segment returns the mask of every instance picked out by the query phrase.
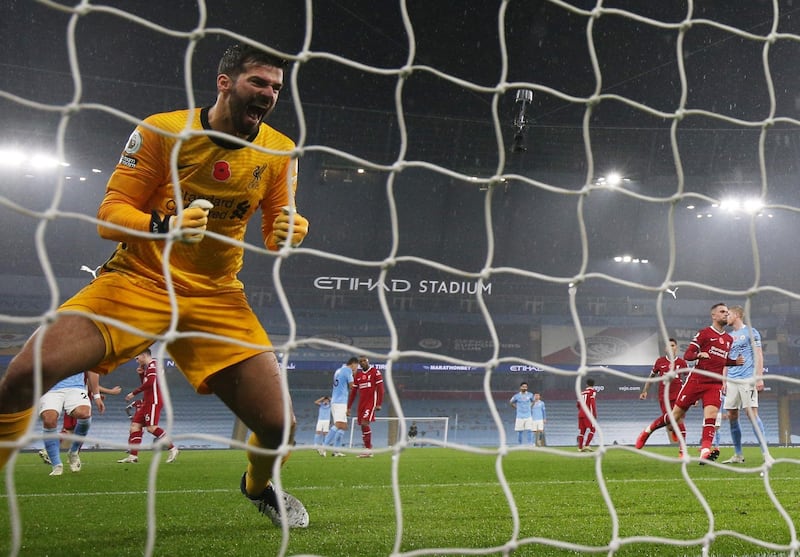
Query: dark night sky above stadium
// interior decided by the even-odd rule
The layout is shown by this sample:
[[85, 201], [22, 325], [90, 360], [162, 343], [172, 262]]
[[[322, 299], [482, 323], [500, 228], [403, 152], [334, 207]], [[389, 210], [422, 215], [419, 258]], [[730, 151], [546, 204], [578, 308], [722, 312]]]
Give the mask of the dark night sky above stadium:
[[[683, 185], [684, 191], [715, 199], [729, 193], [762, 194], [758, 155], [759, 127], [745, 124], [769, 118], [772, 105], [762, 60], [765, 43], [729, 32], [723, 25], [764, 37], [773, 26], [773, 3], [765, 0], [695, 2], [694, 19], [715, 20], [719, 26], [695, 23], [681, 41], [677, 25], [686, 17], [687, 1], [618, 1], [601, 4], [611, 11], [591, 20], [592, 1], [572, 0], [572, 11], [547, 1], [510, 0], [502, 11], [502, 1], [406, 2], [413, 33], [413, 62], [450, 76], [419, 69], [405, 78], [400, 99], [408, 128], [407, 161], [426, 160], [466, 176], [492, 177], [499, 165], [492, 93], [459, 86], [453, 79], [490, 89], [504, 81], [536, 84], [524, 154], [509, 152], [517, 106], [513, 87], [497, 98], [496, 109], [507, 157], [501, 172], [526, 178], [495, 189], [491, 200], [494, 264], [567, 278], [580, 271], [583, 262], [578, 211], [582, 211], [587, 237], [587, 272], [611, 273], [620, 278], [660, 284], [670, 266], [669, 198]], [[216, 60], [236, 33], [263, 42], [291, 56], [309, 50], [270, 123], [300, 140], [300, 116], [293, 105], [292, 92], [300, 97], [307, 126], [306, 145], [328, 145], [378, 164], [393, 164], [403, 149], [394, 106], [399, 69], [409, 62], [410, 41], [398, 1], [330, 0], [312, 2], [311, 35], [307, 35], [305, 3], [295, 0], [259, 2], [209, 1], [203, 35], [196, 43], [191, 66], [192, 89], [200, 106], [213, 103]], [[186, 106], [186, 37], [174, 36], [196, 28], [202, 16], [196, 1], [150, 2], [111, 0], [92, 4], [126, 11], [144, 21], [131, 21], [110, 10], [87, 13], [74, 21], [81, 103], [101, 103], [134, 118]], [[0, 37], [0, 64], [5, 78], [0, 86], [0, 145], [14, 142], [26, 149], [53, 148], [61, 114], [12, 100], [10, 94], [51, 107], [68, 105], [77, 95], [66, 46], [71, 14], [30, 0], [6, 1]], [[480, 270], [487, 260], [484, 190], [444, 173], [411, 167], [396, 175], [401, 255], [413, 253], [470, 271]], [[348, 174], [353, 161], [313, 151], [302, 162], [299, 200], [315, 227], [308, 245], [348, 256], [380, 261], [391, 247], [385, 170], [372, 172], [360, 182]], [[684, 213], [689, 202], [706, 203], [705, 197], [676, 202], [674, 281], [704, 281], [724, 288], [747, 289], [756, 278], [754, 259], [759, 258], [763, 283], [794, 289], [795, 271], [783, 267], [797, 219], [793, 211], [775, 209], [771, 227], [752, 221], [759, 255], [749, 243], [712, 257], [699, 239], [723, 238], [734, 230], [750, 232], [751, 218], [700, 224]], [[793, 62], [800, 59], [800, 41], [785, 39], [771, 44], [769, 61], [778, 120], [766, 135], [767, 202], [795, 204], [800, 146], [795, 120], [800, 106], [800, 79]], [[76, 168], [110, 170], [133, 124], [118, 115], [88, 107], [72, 115], [66, 128], [66, 155]], [[15, 254], [8, 266], [21, 274], [39, 271], [31, 254], [33, 221], [0, 205], [0, 218], [14, 230], [3, 241], [3, 254]], [[79, 238], [83, 259], [100, 260], [110, 251], [88, 223], [72, 221], [48, 238], [57, 254], [59, 237]], [[685, 117], [677, 128], [683, 169], [677, 173], [669, 128], [683, 95], [676, 52], [680, 44], [687, 78], [686, 107], [715, 113], [725, 118]], [[68, 184], [62, 208], [92, 216], [104, 187], [101, 173], [82, 184]], [[608, 99], [594, 105], [590, 119], [594, 171], [590, 173], [582, 131], [587, 111], [583, 100], [598, 88], [586, 35], [590, 20], [603, 93], [631, 101]], [[47, 181], [39, 198], [27, 184], [10, 180], [1, 194], [35, 210], [48, 205], [53, 185]], [[627, 195], [605, 190], [574, 196], [589, 180], [615, 169], [630, 178]], [[607, 263], [623, 251], [651, 259], [650, 269], [631, 276]], [[800, 33], [800, 5], [781, 0], [777, 33]], [[73, 261], [54, 258], [57, 273], [75, 273]], [[508, 66], [503, 65], [498, 18], [502, 15]], [[380, 229], [365, 236], [364, 225]]]

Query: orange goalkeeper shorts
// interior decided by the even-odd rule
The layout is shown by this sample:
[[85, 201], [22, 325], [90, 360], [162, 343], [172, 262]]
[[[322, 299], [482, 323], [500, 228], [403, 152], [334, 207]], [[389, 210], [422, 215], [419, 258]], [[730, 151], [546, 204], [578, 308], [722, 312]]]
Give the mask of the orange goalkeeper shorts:
[[[250, 307], [243, 291], [233, 291], [204, 296], [176, 296], [178, 316], [176, 329], [180, 336], [165, 346], [178, 367], [198, 393], [206, 394], [210, 392], [206, 382], [207, 378], [219, 371], [255, 355], [271, 350], [271, 343], [266, 332]], [[155, 336], [165, 333], [170, 325], [172, 309], [167, 291], [152, 285], [148, 287], [135, 283], [119, 272], [106, 272], [99, 276], [62, 305], [58, 311], [78, 312], [115, 320], [118, 324], [92, 319], [105, 339], [106, 351], [104, 359], [93, 371], [106, 374], [134, 357], [152, 344]], [[195, 333], [215, 335], [220, 338], [208, 338]]]

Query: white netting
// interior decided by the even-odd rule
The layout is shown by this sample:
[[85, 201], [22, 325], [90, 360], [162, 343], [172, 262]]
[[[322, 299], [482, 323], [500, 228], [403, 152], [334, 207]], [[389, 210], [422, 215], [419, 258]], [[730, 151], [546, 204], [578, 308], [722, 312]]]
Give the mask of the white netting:
[[[640, 367], [658, 354], [665, 339], [678, 334], [684, 343], [707, 319], [707, 307], [718, 298], [742, 302], [757, 326], [768, 328], [770, 378], [776, 407], [768, 441], [792, 443], [788, 404], [795, 388], [797, 285], [793, 268], [784, 266], [794, 252], [798, 142], [793, 61], [800, 38], [793, 30], [794, 9], [777, 1], [734, 7], [727, 4], [496, 1], [443, 6], [435, 2], [362, 3], [356, 7], [307, 1], [256, 7], [251, 3], [170, 2], [158, 7], [137, 2], [12, 3], [3, 42], [5, 80], [0, 89], [4, 128], [24, 152], [41, 141], [59, 161], [81, 161], [50, 176], [24, 169], [19, 156], [0, 192], [8, 265], [2, 284], [7, 308], [0, 315], [9, 358], [35, 326], [49, 323], [58, 304], [86, 282], [79, 265], [103, 261], [111, 246], [96, 240], [94, 215], [108, 170], [93, 166], [114, 161], [129, 130], [149, 113], [212, 102], [216, 59], [228, 42], [243, 41], [261, 45], [294, 61], [281, 105], [270, 123], [296, 140], [301, 171], [297, 202], [313, 224], [305, 247], [272, 260], [249, 235], [243, 282], [293, 377], [308, 380], [296, 391], [305, 399], [346, 356], [363, 352], [384, 365], [389, 404], [397, 411], [397, 430], [407, 431], [411, 420], [451, 418], [449, 445], [465, 452], [507, 454], [511, 442], [506, 402], [522, 373], [548, 400], [574, 418], [574, 403], [588, 375], [599, 377], [619, 392], [638, 390], [647, 375]], [[596, 479], [613, 523], [613, 534], [588, 551], [610, 553], [635, 540], [618, 535], [618, 516], [601, 471], [605, 450], [632, 442], [643, 422], [621, 411], [598, 424]], [[170, 403], [166, 423], [176, 441], [230, 445], [231, 422], [216, 431], [181, 430]], [[517, 502], [499, 465], [496, 477], [511, 506], [512, 535], [505, 547], [472, 549], [474, 553], [510, 552], [521, 541]], [[740, 188], [760, 203], [752, 212], [743, 210], [718, 229], [722, 197]], [[764, 549], [797, 554], [798, 540], [793, 527], [790, 541], [749, 540]], [[123, 448], [124, 444], [93, 429], [86, 443]], [[394, 552], [403, 551], [401, 499], [393, 498], [399, 520]], [[686, 482], [708, 516], [714, 516], [708, 502], [686, 473]], [[558, 444], [558, 424], [548, 424], [548, 445]], [[146, 553], [151, 554], [157, 525], [150, 521]], [[11, 537], [20, 535], [12, 496]], [[396, 494], [400, 478], [399, 463], [391, 469]], [[712, 519], [702, 552], [717, 533]], [[784, 508], [770, 489], [769, 498], [784, 518]], [[561, 435], [562, 445], [571, 444], [570, 423]], [[621, 165], [619, 181], [608, 178], [612, 166]], [[556, 547], [580, 549], [559, 540], [546, 540]], [[41, 438], [35, 425], [25, 445]], [[45, 189], [46, 198], [30, 195], [33, 187]], [[545, 447], [564, 458], [580, 456]], [[345, 335], [335, 325], [351, 321]], [[472, 428], [463, 424], [481, 411]], [[407, 437], [391, 449], [405, 450]], [[13, 496], [13, 473], [5, 474]]]

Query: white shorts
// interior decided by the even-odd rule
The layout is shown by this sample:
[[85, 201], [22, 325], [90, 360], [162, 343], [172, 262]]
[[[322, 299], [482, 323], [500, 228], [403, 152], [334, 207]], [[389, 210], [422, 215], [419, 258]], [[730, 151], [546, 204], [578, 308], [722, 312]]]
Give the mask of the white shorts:
[[87, 390], [78, 388], [68, 388], [62, 389], [50, 390], [41, 397], [39, 401], [39, 414], [46, 410], [53, 410], [60, 414], [62, 410], [67, 414], [71, 414], [77, 407], [84, 406], [91, 406]]
[[533, 422], [532, 418], [524, 418], [520, 419], [518, 418], [515, 422], [515, 431], [524, 431], [533, 430]]
[[347, 403], [331, 403], [331, 413], [334, 423], [340, 422], [347, 423]]
[[758, 408], [758, 392], [753, 383], [737, 383], [727, 382], [727, 390], [723, 407], [727, 410], [743, 408]]
[[316, 431], [318, 432], [322, 432], [326, 433], [329, 431], [330, 427], [330, 420], [318, 420], [317, 424], [316, 425]]
[[533, 420], [533, 431], [543, 431], [544, 429], [544, 420]]

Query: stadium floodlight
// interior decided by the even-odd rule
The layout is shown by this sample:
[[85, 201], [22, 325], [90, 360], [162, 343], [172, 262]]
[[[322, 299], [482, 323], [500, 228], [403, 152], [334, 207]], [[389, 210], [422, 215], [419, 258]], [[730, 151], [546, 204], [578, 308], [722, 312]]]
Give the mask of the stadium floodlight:
[[27, 157], [21, 150], [13, 149], [0, 149], [0, 166], [7, 167], [20, 167]]
[[630, 255], [622, 255], [613, 257], [613, 261], [617, 263], [623, 263], [646, 264], [650, 262], [648, 258], [637, 257]]
[[33, 154], [28, 160], [28, 164], [32, 167], [36, 169], [49, 169], [54, 168], [60, 165], [60, 161], [53, 157], [47, 155], [41, 154]]
[[598, 176], [594, 181], [594, 185], [609, 187], [607, 188], [613, 189], [617, 188], [627, 183], [631, 182], [631, 178], [626, 177], [618, 171], [612, 171], [606, 174]]
[[[754, 215], [761, 216], [765, 205], [764, 201], [757, 197], [730, 196], [723, 199], [718, 202], [711, 203], [709, 207], [705, 209], [701, 209], [695, 218], [711, 218], [719, 212], [726, 214], [738, 219], [743, 215]], [[686, 209], [693, 209], [696, 207], [690, 204]]]

